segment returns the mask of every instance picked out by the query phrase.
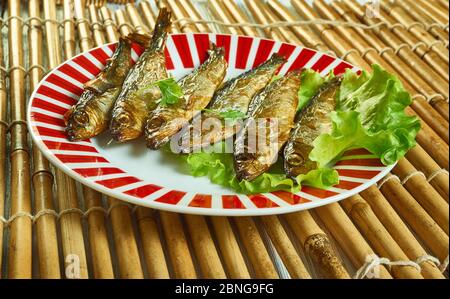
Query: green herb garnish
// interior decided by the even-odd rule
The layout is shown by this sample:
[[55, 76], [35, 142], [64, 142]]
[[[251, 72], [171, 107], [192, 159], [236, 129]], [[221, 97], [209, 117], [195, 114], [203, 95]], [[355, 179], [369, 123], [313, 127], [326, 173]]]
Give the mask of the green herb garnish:
[[179, 99], [184, 95], [183, 91], [181, 87], [174, 78], [169, 78], [157, 81], [142, 88], [140, 93], [143, 94], [150, 89], [157, 85], [160, 90], [162, 95], [159, 104], [165, 106], [172, 105], [178, 103]]

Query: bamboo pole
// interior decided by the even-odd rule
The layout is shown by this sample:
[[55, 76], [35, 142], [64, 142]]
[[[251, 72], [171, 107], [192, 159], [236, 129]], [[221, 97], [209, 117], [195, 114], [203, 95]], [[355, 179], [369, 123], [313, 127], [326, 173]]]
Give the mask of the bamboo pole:
[[185, 234], [178, 214], [174, 213], [161, 211], [160, 216], [169, 254], [175, 278], [184, 279], [190, 279], [197, 278], [197, 276], [191, 256]]
[[155, 26], [155, 20], [152, 8], [151, 7], [149, 2], [147, 1], [143, 1], [139, 3], [139, 6], [141, 10], [144, 17], [144, 19], [147, 25], [147, 28], [154, 28]]
[[383, 194], [401, 217], [405, 220], [431, 251], [443, 262], [448, 256], [448, 251], [449, 238], [434, 220], [425, 211], [410, 194], [403, 188], [401, 188], [400, 182], [394, 179], [390, 179], [383, 184], [380, 189]]
[[[435, 50], [429, 48], [428, 46], [418, 43], [423, 42], [430, 44], [436, 40], [430, 36], [428, 36], [426, 31], [421, 33], [420, 38], [411, 33], [419, 27], [415, 26], [411, 28], [414, 30], [408, 30], [404, 28], [399, 26], [395, 26], [392, 30], [402, 41], [414, 48], [414, 52], [427, 63], [434, 70], [443, 78], [448, 82], [449, 79], [448, 68], [445, 66], [448, 65], [448, 51], [442, 53], [446, 58], [442, 59]], [[391, 25], [398, 23], [394, 18], [394, 17], [390, 15], [384, 9], [380, 11], [380, 16], [381, 20], [386, 22]], [[435, 45], [435, 49], [439, 45], [445, 48], [441, 43]]]
[[142, 241], [143, 253], [147, 268], [149, 278], [162, 279], [170, 278], [164, 253], [157, 224], [154, 213], [151, 209], [139, 208], [136, 211], [136, 219], [138, 223], [140, 234]]
[[[7, 182], [6, 177], [7, 155], [7, 133], [8, 129], [7, 106], [7, 97], [6, 74], [4, 61], [3, 42], [3, 35], [0, 29], [0, 217], [5, 217], [4, 208], [5, 210], [6, 194], [6, 186]], [[3, 255], [3, 244], [4, 228], [4, 224], [0, 219], [0, 269], [2, 269]], [[0, 28], [3, 24], [0, 20]], [[1, 270], [0, 272], [0, 279], [1, 277]]]
[[[408, 13], [411, 16], [417, 21], [427, 25], [434, 23], [434, 20], [424, 13], [409, 1], [402, 1], [401, 3], [401, 7], [403, 7]], [[448, 32], [441, 28], [436, 26], [430, 26], [427, 30], [437, 38], [443, 41], [449, 41]], [[397, 3], [397, 6], [399, 6], [399, 3]]]
[[[213, 0], [208, 2], [208, 8], [212, 15], [216, 18], [228, 23], [232, 23], [234, 21], [232, 15], [225, 9], [223, 9], [219, 0]], [[221, 31], [225, 33], [233, 34], [237, 35], [242, 34], [241, 30], [239, 28], [233, 27], [227, 27], [221, 26]]]
[[[35, 223], [37, 248], [39, 264], [39, 272], [40, 278], [60, 278], [60, 270], [57, 235], [57, 218], [49, 213], [38, 218]], [[43, 156], [37, 147], [33, 144], [33, 170], [32, 179], [34, 190], [34, 213], [36, 214], [45, 210], [54, 210], [53, 199], [53, 175], [51, 171], [49, 163]], [[39, 1], [31, 0], [29, 6], [30, 26], [28, 27], [29, 43], [29, 65], [33, 66], [42, 66], [43, 62], [42, 51], [42, 24], [38, 19], [40, 16], [40, 10]], [[30, 87], [30, 91], [34, 91], [43, 76], [43, 69], [36, 67], [29, 71]]]
[[[409, 28], [409, 31], [419, 39], [429, 44], [435, 43], [435, 37], [431, 34], [426, 31], [423, 26], [418, 25], [414, 19], [408, 15], [407, 11], [401, 6], [397, 6], [391, 2], [383, 1], [379, 3], [386, 13], [387, 13], [400, 23], [404, 25]], [[436, 43], [430, 47], [430, 50], [434, 50], [448, 65], [449, 62], [449, 55], [448, 50], [443, 43]], [[448, 76], [448, 73], [445, 75]]]
[[[30, 164], [28, 150], [27, 130], [25, 122], [26, 117], [25, 80], [25, 73], [23, 69], [23, 41], [22, 34], [23, 24], [21, 20], [17, 18], [10, 18], [8, 24], [9, 28], [8, 32], [10, 80], [10, 117], [11, 123], [10, 127], [11, 145], [10, 149], [11, 177], [11, 202], [10, 215], [14, 215], [18, 213], [31, 213], [30, 174]], [[8, 278], [31, 278], [32, 272], [32, 222], [30, 218], [25, 216], [21, 216], [16, 218], [10, 225], [10, 235], [8, 251]], [[8, 2], [8, 10], [10, 17], [21, 17], [20, 1], [13, 0]]]
[[303, 211], [284, 215], [291, 229], [296, 236], [305, 253], [324, 278], [350, 278], [349, 274], [332, 248], [331, 243], [327, 236], [323, 231], [316, 223], [308, 211]]
[[[431, 87], [429, 87], [425, 81], [415, 74], [414, 70], [395, 57], [389, 57], [385, 61], [376, 51], [369, 51], [364, 58], [369, 62], [378, 64], [385, 68], [388, 72], [395, 73], [394, 68], [403, 80], [406, 90], [413, 94], [418, 92], [423, 93], [427, 98], [435, 93]], [[413, 101], [411, 105], [418, 115], [423, 118], [448, 144], [449, 140], [449, 126], [447, 120], [445, 119], [422, 98], [418, 98]], [[336, 31], [346, 37], [349, 42], [351, 41], [357, 50], [362, 53], [371, 46], [353, 29], [337, 26]], [[314, 6], [322, 16], [332, 20], [340, 20], [339, 15], [334, 11], [323, 1], [314, 1]], [[445, 105], [448, 106], [445, 102], [441, 102]]]
[[[64, 1], [63, 4], [64, 23], [63, 24], [63, 36], [64, 40], [63, 45], [64, 52], [66, 57], [73, 57], [75, 54], [76, 45], [75, 30], [74, 13], [73, 1]], [[51, 28], [54, 30], [54, 27]]]
[[[358, 269], [367, 262], [367, 258], [373, 255], [375, 253], [338, 203], [332, 203], [317, 208], [314, 210], [346, 254], [355, 268]], [[390, 274], [383, 265], [380, 267], [379, 276], [383, 279], [392, 278]]]
[[[407, 261], [408, 257], [407, 256], [378, 219], [369, 206], [359, 195], [355, 195], [345, 200], [341, 201], [341, 205], [351, 217], [375, 249], [379, 255], [389, 258], [392, 261]], [[409, 266], [392, 266], [391, 270], [395, 278], [415, 278], [413, 279], [424, 278], [416, 268]]]
[[[234, 0], [219, 0], [223, 8], [226, 9], [235, 21], [235, 22], [244, 23], [249, 22], [249, 20], [247, 16], [238, 6]], [[251, 36], [260, 36], [260, 34], [258, 30], [252, 27], [244, 26], [243, 26], [239, 28], [243, 33], [244, 35]]]
[[[430, 158], [422, 148], [416, 146], [409, 151], [406, 155], [406, 157], [416, 168], [424, 173], [428, 179], [430, 183], [448, 203], [449, 191], [449, 177], [448, 172], [440, 171], [442, 170], [436, 162]], [[434, 178], [430, 177], [434, 175]]]
[[260, 218], [276, 250], [288, 271], [291, 278], [295, 279], [302, 278], [311, 278], [311, 277], [299, 255], [284, 229], [280, 221], [277, 216], [265, 216]]
[[136, 8], [137, 7], [132, 4], [127, 4], [126, 6], [126, 10], [131, 21], [134, 27], [136, 32], [142, 32], [149, 33], [150, 31], [148, 27], [144, 24]]
[[426, 14], [436, 22], [439, 23], [443, 24], [447, 24], [449, 23], [449, 19], [447, 11], [438, 9], [429, 2], [430, 1], [416, 0], [418, 1], [413, 1], [413, 4], [423, 12]]
[[[204, 19], [202, 17], [195, 7], [193, 2], [189, 0], [179, 0], [180, 3], [184, 9], [186, 13], [186, 15], [195, 20], [200, 20]], [[205, 24], [195, 24], [196, 27], [198, 32], [203, 33], [208, 32], [212, 32], [211, 28], [209, 28], [209, 26]]]
[[274, 279], [279, 278], [278, 274], [261, 237], [254, 221], [251, 217], [236, 217], [233, 219], [236, 226], [242, 243], [247, 253], [248, 258], [251, 264], [255, 274], [255, 278], [260, 279]]
[[[164, 0], [166, 6], [172, 11], [174, 18], [175, 19], [179, 20], [184, 18], [185, 12], [178, 1], [174, 0]], [[183, 21], [178, 24], [182, 32], [193, 32], [196, 30], [194, 24], [190, 23], [185, 23], [187, 22]]]
[[92, 4], [88, 6], [89, 12], [90, 21], [92, 25], [92, 31], [95, 45], [98, 46], [102, 45], [106, 43], [99, 17], [97, 10], [97, 7], [93, 4]]
[[[409, 258], [414, 261], [418, 260], [418, 259], [427, 255], [426, 251], [425, 251], [407, 226], [384, 197], [380, 191], [374, 186], [372, 186], [365, 190], [360, 194], [370, 206], [375, 214], [383, 225]], [[426, 261], [420, 264], [422, 270], [421, 272], [424, 278], [445, 278], [438, 268], [432, 261]]]
[[406, 159], [401, 159], [393, 170], [394, 174], [400, 177], [403, 183], [403, 185], [414, 197], [420, 204], [448, 235], [449, 227], [449, 205], [427, 181], [424, 175], [417, 172], [413, 165], [409, 163]]
[[[428, 64], [423, 61], [408, 47], [401, 47], [402, 41], [388, 29], [384, 27], [379, 27], [373, 31], [389, 46], [395, 49], [400, 49], [396, 52], [405, 62], [415, 69], [418, 74], [434, 88], [437, 92], [442, 94], [447, 98], [449, 97], [448, 82], [435, 72]], [[372, 18], [368, 18], [365, 14], [363, 7], [352, 0], [343, 0], [351, 12], [355, 13], [359, 19], [368, 25], [374, 25], [377, 21]]]
[[228, 218], [226, 217], [211, 217], [211, 221], [218, 244], [224, 263], [225, 268], [229, 278], [236, 279], [246, 279], [250, 278], [250, 274], [246, 265], [241, 251], [235, 235], [233, 231]]
[[[77, 213], [67, 213], [60, 216], [60, 224], [63, 254], [63, 258], [67, 267], [72, 261], [71, 257], [75, 256], [79, 261], [80, 268], [79, 270], [80, 278], [88, 278], [86, 255], [84, 245], [82, 222], [81, 215]], [[75, 182], [61, 171], [56, 168], [57, 198], [60, 211], [71, 209], [78, 209], [78, 199]], [[61, 58], [59, 44], [59, 34], [56, 22], [46, 22], [47, 53], [49, 68], [56, 68], [61, 62]], [[56, 20], [56, 6], [54, 0], [44, 0], [44, 15], [45, 19]]]

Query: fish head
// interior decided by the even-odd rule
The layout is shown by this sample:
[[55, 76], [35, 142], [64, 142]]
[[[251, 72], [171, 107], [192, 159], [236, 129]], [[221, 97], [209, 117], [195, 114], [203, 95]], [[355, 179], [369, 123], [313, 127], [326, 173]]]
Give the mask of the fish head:
[[269, 169], [271, 162], [268, 162], [266, 156], [259, 153], [244, 152], [242, 153], [235, 154], [234, 161], [234, 166], [237, 179], [240, 181], [244, 180], [251, 181]]
[[304, 174], [311, 170], [315, 168], [315, 162], [309, 160], [309, 154], [312, 149], [311, 145], [295, 142], [287, 144], [284, 150], [284, 166], [285, 172], [288, 177], [292, 177], [294, 178], [301, 174]]
[[154, 150], [158, 149], [163, 145], [169, 140], [171, 136], [178, 132], [180, 127], [176, 125], [177, 121], [177, 118], [172, 118], [169, 113], [159, 112], [161, 113], [156, 112], [151, 115], [147, 121], [145, 128], [145, 132], [147, 143], [147, 147]]
[[119, 142], [123, 142], [137, 138], [142, 134], [142, 123], [135, 117], [127, 111], [121, 110], [119, 113], [115, 113], [111, 121], [110, 127], [110, 131], [111, 135], [115, 141]]

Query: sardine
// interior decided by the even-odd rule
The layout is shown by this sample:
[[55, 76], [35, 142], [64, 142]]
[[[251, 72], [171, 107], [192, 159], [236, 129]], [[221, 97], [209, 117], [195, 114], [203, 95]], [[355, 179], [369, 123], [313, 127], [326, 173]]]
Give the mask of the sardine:
[[226, 74], [227, 68], [227, 63], [224, 56], [224, 48], [218, 48], [213, 45], [213, 49], [209, 51], [209, 58], [198, 68], [183, 78], [178, 83], [183, 91], [183, 95], [177, 103], [165, 106], [159, 105], [155, 110], [150, 113], [146, 126], [145, 135], [146, 135], [147, 145], [150, 149], [157, 149], [169, 141], [170, 138], [183, 128], [198, 112], [202, 110], [208, 105], [212, 98], [216, 89], [220, 86]]
[[304, 174], [317, 168], [317, 164], [309, 159], [309, 155], [313, 147], [313, 142], [317, 137], [323, 133], [329, 133], [332, 129], [332, 123], [328, 113], [335, 110], [336, 103], [335, 96], [340, 86], [342, 80], [341, 77], [335, 77], [323, 85], [307, 105], [297, 116], [297, 121], [284, 150], [284, 167], [286, 175], [290, 177], [295, 177], [300, 174]]
[[168, 78], [164, 50], [165, 43], [171, 23], [171, 12], [165, 8], [161, 8], [155, 27], [151, 41], [138, 60], [129, 72], [122, 86], [122, 89], [115, 102], [111, 117], [110, 130], [112, 136], [114, 140], [121, 142], [134, 139], [142, 135], [147, 117], [149, 112], [157, 107], [157, 101], [160, 97], [161, 93], [158, 87], [155, 83]]
[[301, 73], [298, 71], [294, 71], [271, 83], [253, 98], [249, 106], [249, 117], [240, 133], [237, 136], [234, 146], [234, 168], [238, 179], [251, 181], [269, 169], [276, 161], [279, 151], [288, 139], [290, 131], [294, 124], [295, 115], [298, 104], [298, 92], [300, 85], [300, 80]]
[[[249, 103], [253, 96], [267, 85], [281, 65], [286, 61], [284, 57], [274, 54], [271, 58], [254, 69], [248, 71], [228, 81], [220, 88], [215, 93], [213, 98], [208, 106], [206, 111], [202, 113], [199, 128], [193, 123], [186, 129], [182, 139], [185, 145], [181, 145], [181, 151], [187, 153], [207, 146], [231, 137], [239, 131], [241, 122], [226, 122], [224, 118], [220, 116], [220, 113], [231, 111], [238, 111], [245, 115], [248, 110]], [[212, 125], [217, 122], [217, 126]]]
[[[113, 55], [109, 60], [105, 68], [93, 79], [84, 85], [85, 90], [80, 97], [79, 101], [65, 113], [66, 129], [68, 139], [72, 141], [85, 139], [93, 137], [99, 134], [105, 130], [109, 122], [111, 110], [115, 100], [120, 91], [121, 86], [132, 64], [131, 53], [131, 44], [136, 39], [132, 37], [121, 38]], [[145, 41], [140, 37], [139, 42]]]

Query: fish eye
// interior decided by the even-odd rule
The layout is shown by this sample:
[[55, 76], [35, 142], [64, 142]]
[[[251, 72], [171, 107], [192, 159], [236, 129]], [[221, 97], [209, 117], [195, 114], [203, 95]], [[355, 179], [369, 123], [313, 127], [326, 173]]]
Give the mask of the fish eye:
[[83, 112], [79, 112], [75, 114], [74, 115], [74, 120], [77, 124], [82, 125], [86, 124], [89, 120], [87, 113]]
[[158, 117], [150, 119], [147, 125], [147, 129], [150, 131], [157, 130], [161, 128], [165, 123], [165, 119], [164, 119], [161, 117]]
[[286, 161], [290, 164], [294, 166], [297, 166], [305, 162], [304, 158], [300, 155], [295, 153], [292, 154], [291, 154], [287, 157]]
[[120, 124], [128, 124], [130, 121], [131, 120], [128, 114], [124, 113], [120, 114], [117, 118], [117, 123]]

